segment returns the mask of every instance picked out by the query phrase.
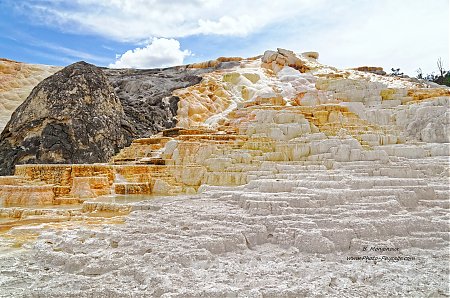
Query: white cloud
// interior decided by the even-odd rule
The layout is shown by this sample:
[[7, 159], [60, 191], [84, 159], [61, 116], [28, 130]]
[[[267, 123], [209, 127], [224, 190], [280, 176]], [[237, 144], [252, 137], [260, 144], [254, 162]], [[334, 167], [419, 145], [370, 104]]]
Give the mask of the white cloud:
[[355, 67], [364, 65], [381, 66], [389, 73], [392, 67], [399, 68], [407, 74], [413, 76], [417, 75], [416, 70], [420, 67], [426, 73], [436, 72], [436, 61], [441, 56], [445, 67], [449, 70], [449, 0], [435, 0], [431, 1], [413, 0], [384, 0], [370, 1], [366, 0], [352, 1], [340, 0], [342, 1], [331, 1], [329, 8], [318, 10], [306, 24], [301, 21], [286, 23], [282, 30], [266, 32], [266, 36], [255, 41], [251, 46], [252, 53], [256, 54], [269, 48], [283, 47], [299, 52], [311, 50], [320, 52], [320, 62], [343, 68]]
[[190, 50], [180, 50], [180, 44], [176, 39], [154, 38], [144, 47], [140, 48], [136, 48], [133, 50], [129, 50], [123, 54], [118, 56], [115, 63], [109, 65], [110, 68], [152, 68], [173, 66], [182, 64], [185, 57], [191, 55]]
[[[363, 65], [382, 66], [388, 70], [392, 67], [399, 67], [408, 74], [414, 75], [417, 68], [421, 67], [425, 73], [434, 71], [437, 57], [441, 57], [448, 69], [449, 55], [448, 47], [449, 41], [449, 0], [375, 0], [258, 0], [60, 0], [56, 1], [40, 0], [24, 0], [13, 2], [25, 13], [35, 21], [60, 28], [62, 30], [83, 34], [90, 33], [118, 41], [138, 43], [152, 36], [168, 38], [178, 38], [199, 35], [216, 35], [245, 37], [250, 41], [246, 45], [233, 43], [232, 37], [228, 46], [229, 55], [250, 56], [260, 54], [266, 49], [280, 47], [288, 48], [297, 51], [318, 50], [322, 61], [340, 67], [351, 67]], [[202, 48], [202, 44], [189, 45], [189, 49], [204, 55], [209, 55], [196, 50]], [[137, 49], [123, 57], [136, 55]], [[210, 58], [215, 58], [215, 53], [211, 51]], [[207, 48], [214, 49], [215, 45], [211, 44]]]
[[235, 36], [245, 36], [255, 32], [275, 22], [282, 21], [307, 15], [317, 9], [326, 7], [324, 0], [282, 0], [278, 1], [268, 0], [252, 1], [230, 0], [191, 0], [179, 1], [155, 0], [151, 1], [143, 0], [101, 0], [39, 1], [24, 0], [16, 4], [23, 11], [31, 12], [32, 16], [41, 22], [59, 27], [63, 30], [72, 31], [83, 33], [90, 32], [120, 41], [137, 42], [152, 36], [170, 38], [184, 37], [197, 34], [213, 34]]
[[[101, 56], [89, 53], [88, 52], [66, 47], [61, 45], [57, 43], [46, 41], [33, 34], [34, 35], [16, 29], [10, 31], [14, 36], [14, 40], [18, 42], [23, 42], [27, 44], [25, 45], [36, 47], [41, 49], [40, 56], [45, 57], [51, 58], [53, 60], [58, 60], [63, 62], [68, 63], [74, 62], [81, 59], [86, 60], [92, 63], [96, 63], [103, 64], [110, 62], [111, 60], [105, 56]], [[38, 50], [34, 49], [32, 50], [38, 53]]]
[[416, 71], [420, 66], [424, 72], [429, 73], [436, 70], [436, 61], [440, 56], [448, 66], [449, 56], [449, 27], [448, 0], [423, 1], [419, 0], [378, 0], [364, 3], [358, 7], [350, 8], [341, 14], [342, 19], [337, 21], [335, 27], [321, 29], [320, 33], [306, 40], [307, 43], [318, 47], [324, 62], [341, 67], [352, 67], [364, 65], [382, 66], [388, 73], [392, 67], [400, 67], [402, 71], [411, 76], [417, 75]]
[[40, 41], [42, 42], [36, 42], [35, 45], [56, 51], [56, 52], [61, 53], [67, 56], [79, 59], [82, 59], [101, 63], [105, 63], [107, 60], [108, 62], [107, 58], [100, 56], [95, 55], [82, 51], [76, 50], [58, 45], [53, 43]]

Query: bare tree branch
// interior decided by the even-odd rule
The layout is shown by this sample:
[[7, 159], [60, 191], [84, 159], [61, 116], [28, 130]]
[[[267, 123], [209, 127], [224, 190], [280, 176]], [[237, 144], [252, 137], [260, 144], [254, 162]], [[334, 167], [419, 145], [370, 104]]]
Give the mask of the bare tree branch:
[[442, 61], [441, 56], [437, 61], [437, 66], [440, 73], [440, 77], [441, 75], [443, 78], [445, 71], [446, 70], [444, 70]]

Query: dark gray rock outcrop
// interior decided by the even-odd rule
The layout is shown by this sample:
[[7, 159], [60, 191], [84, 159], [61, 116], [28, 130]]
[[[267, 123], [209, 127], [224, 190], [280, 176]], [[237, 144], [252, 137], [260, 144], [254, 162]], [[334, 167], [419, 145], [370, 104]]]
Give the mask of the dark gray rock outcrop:
[[36, 86], [26, 100], [16, 109], [9, 122], [0, 136], [0, 175], [7, 175], [12, 173], [16, 164], [35, 163], [86, 163], [105, 162], [122, 148], [131, 142], [136, 135], [136, 129], [128, 121], [121, 104], [107, 78], [99, 68], [84, 62], [77, 62], [65, 68], [44, 80]]
[[173, 90], [190, 86], [199, 83], [202, 78], [198, 75], [216, 70], [236, 66], [238, 62], [221, 62], [213, 67], [199, 68], [191, 68], [187, 66], [181, 66], [162, 69], [141, 70], [133, 69], [112, 69], [100, 68], [84, 62], [77, 62], [54, 74], [37, 85], [25, 101], [13, 114], [10, 121], [0, 136], [0, 175], [8, 175], [13, 173], [15, 164], [38, 163], [87, 163], [106, 162], [122, 148], [128, 145], [132, 139], [150, 136], [164, 129], [175, 127], [179, 99], [171, 94]]
[[178, 104], [179, 99], [171, 94], [173, 90], [186, 87], [197, 84], [201, 81], [200, 74], [213, 71], [215, 68], [196, 69], [181, 66], [172, 68], [158, 69], [142, 70], [136, 69], [103, 69], [104, 73], [106, 74], [122, 104], [129, 121], [135, 128], [139, 137], [147, 137], [156, 133], [164, 129], [175, 127]]

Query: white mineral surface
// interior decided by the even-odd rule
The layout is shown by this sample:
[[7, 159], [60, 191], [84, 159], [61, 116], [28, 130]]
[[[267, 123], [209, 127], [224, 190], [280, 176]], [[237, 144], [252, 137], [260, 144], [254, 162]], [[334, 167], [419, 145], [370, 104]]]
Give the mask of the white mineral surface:
[[[449, 297], [450, 258], [449, 253], [449, 128], [450, 121], [448, 88], [433, 89], [413, 81], [350, 70], [342, 71], [317, 63], [317, 52], [297, 56], [288, 50], [266, 51], [261, 60], [243, 62], [240, 67], [205, 76], [204, 83], [180, 91], [179, 120], [185, 128], [203, 123], [213, 128], [228, 124], [240, 136], [246, 136], [244, 143], [203, 141], [199, 138], [172, 139], [159, 149], [158, 156], [178, 167], [179, 172], [161, 171], [151, 193], [183, 193], [172, 197], [149, 197], [139, 203], [131, 200], [122, 204], [133, 208], [123, 224], [98, 223], [94, 225], [70, 223], [44, 224], [32, 221], [44, 214], [48, 217], [62, 213], [80, 217], [103, 206], [99, 203], [85, 202], [81, 211], [26, 211], [31, 214], [30, 223], [14, 227], [4, 233], [0, 246], [0, 297], [375, 297]], [[124, 160], [146, 150], [145, 144], [136, 143], [123, 151]], [[36, 241], [28, 241], [20, 249], [11, 247], [17, 236], [38, 234]], [[114, 203], [106, 202], [103, 207], [120, 209], [120, 195]], [[0, 211], [12, 218], [15, 210], [4, 208]], [[127, 179], [116, 174], [116, 184]], [[210, 110], [205, 107], [214, 101], [217, 106]]]
[[3, 130], [9, 120], [12, 113], [26, 98], [34, 87], [42, 80], [56, 72], [61, 68], [52, 66], [27, 64], [4, 59], [0, 59], [0, 132]]
[[[163, 197], [133, 204], [133, 210], [124, 225], [109, 225], [95, 229], [83, 228], [46, 230], [27, 251], [11, 251], [0, 258], [0, 285], [2, 297], [144, 297], [152, 296], [173, 297], [283, 297], [328, 296], [342, 297], [359, 296], [394, 296], [446, 297], [449, 293], [448, 208], [448, 159], [435, 157], [420, 159], [398, 158], [387, 163], [341, 163], [333, 171], [319, 166], [303, 166], [272, 164], [267, 174], [242, 187], [204, 187], [201, 194], [189, 196]], [[394, 251], [381, 251], [388, 248]]]

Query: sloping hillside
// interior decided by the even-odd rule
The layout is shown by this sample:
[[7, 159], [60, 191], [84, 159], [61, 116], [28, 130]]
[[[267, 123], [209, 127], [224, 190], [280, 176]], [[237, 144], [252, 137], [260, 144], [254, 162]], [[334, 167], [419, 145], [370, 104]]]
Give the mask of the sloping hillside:
[[61, 67], [42, 65], [38, 65], [28, 64], [0, 58], [0, 132], [2, 131], [14, 110], [24, 101], [31, 91], [40, 81], [58, 71]]
[[[407, 296], [444, 297], [449, 295], [449, 132], [450, 89], [430, 86], [426, 82], [383, 75], [378, 67], [342, 70], [319, 63], [317, 52], [297, 54], [287, 50], [279, 49], [254, 58], [236, 59], [226, 68], [216, 67], [202, 73], [199, 83], [169, 91], [177, 99], [176, 126], [151, 136], [136, 139], [107, 163], [72, 165], [17, 165], [14, 176], [0, 177], [0, 230], [6, 231], [0, 239], [0, 250], [5, 256], [0, 261], [0, 287], [8, 296], [179, 297], [337, 297]], [[150, 95], [152, 81], [137, 83], [120, 77], [126, 70], [114, 71], [116, 86], [126, 86], [119, 97], [139, 97], [139, 93]], [[197, 69], [209, 68], [219, 62], [210, 61], [187, 67]], [[26, 250], [12, 249], [21, 246]]]

